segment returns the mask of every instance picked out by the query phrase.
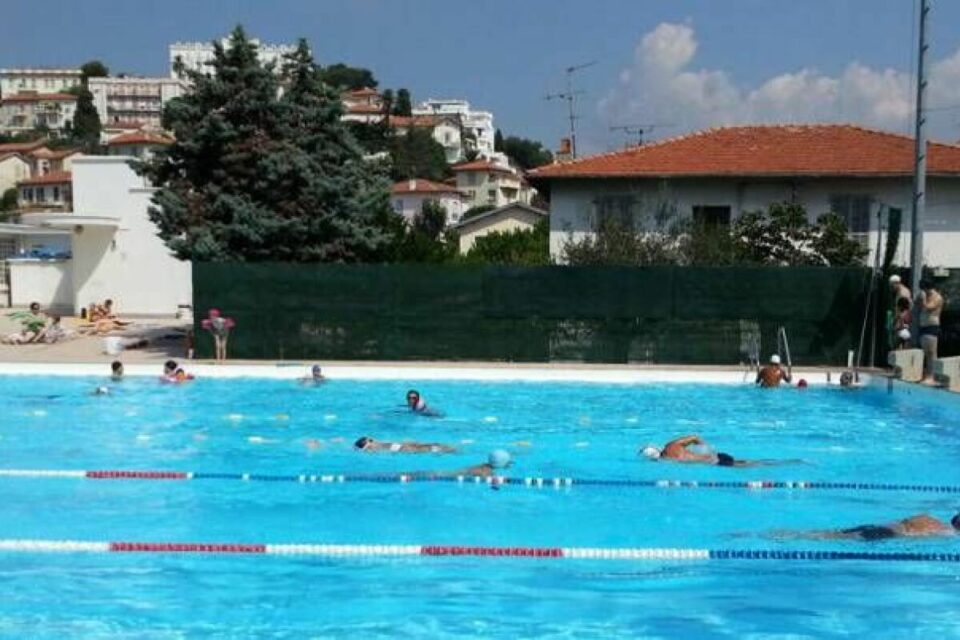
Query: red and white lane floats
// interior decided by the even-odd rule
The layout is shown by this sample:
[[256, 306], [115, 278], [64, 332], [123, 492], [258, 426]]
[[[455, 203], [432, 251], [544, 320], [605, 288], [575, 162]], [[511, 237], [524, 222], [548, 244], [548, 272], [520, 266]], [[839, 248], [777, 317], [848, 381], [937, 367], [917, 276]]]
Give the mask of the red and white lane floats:
[[502, 558], [641, 561], [709, 561], [720, 560], [749, 561], [862, 561], [960, 563], [960, 553], [916, 552], [837, 551], [819, 550], [659, 548], [516, 547], [444, 545], [282, 544], [165, 542], [118, 542], [0, 539], [0, 553], [121, 553], [265, 556], [309, 556], [330, 558], [471, 557], [487, 559]]

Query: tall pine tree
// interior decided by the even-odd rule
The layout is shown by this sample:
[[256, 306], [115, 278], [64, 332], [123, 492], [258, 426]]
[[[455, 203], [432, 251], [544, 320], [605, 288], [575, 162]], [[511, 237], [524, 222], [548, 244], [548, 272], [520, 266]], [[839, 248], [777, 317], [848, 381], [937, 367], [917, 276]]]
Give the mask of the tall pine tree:
[[391, 241], [389, 181], [379, 166], [364, 160], [362, 150], [340, 119], [342, 108], [337, 92], [325, 84], [304, 40], [286, 60], [280, 74], [258, 61], [256, 49], [239, 26], [231, 35], [227, 48], [215, 43], [214, 61], [204, 72], [184, 71], [193, 87], [189, 93], [169, 103], [164, 113], [164, 127], [174, 132], [175, 141], [138, 167], [158, 188], [150, 212], [162, 238], [178, 258], [202, 261], [260, 261], [353, 262], [378, 260]]

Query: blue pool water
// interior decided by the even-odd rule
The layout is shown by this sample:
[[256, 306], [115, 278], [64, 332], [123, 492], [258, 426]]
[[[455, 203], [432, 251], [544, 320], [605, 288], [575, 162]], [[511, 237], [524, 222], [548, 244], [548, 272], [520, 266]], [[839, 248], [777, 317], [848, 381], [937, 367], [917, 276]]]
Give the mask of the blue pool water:
[[[315, 389], [287, 381], [205, 379], [177, 388], [144, 378], [113, 384], [96, 378], [1, 377], [0, 467], [23, 469], [137, 469], [276, 474], [361, 473], [456, 469], [483, 461], [491, 448], [507, 448], [516, 460], [508, 475], [614, 479], [791, 480], [960, 485], [957, 404], [874, 389], [848, 392], [833, 388], [763, 392], [747, 385], [419, 382], [427, 402], [447, 413], [441, 420], [413, 416], [399, 409], [409, 383], [335, 380]], [[960, 566], [934, 563], [739, 561], [649, 562], [457, 558], [350, 559], [143, 555], [0, 554], [0, 638], [393, 637], [688, 637], [693, 638], [960, 637]], [[448, 484], [307, 484], [200, 480], [180, 482], [0, 478], [0, 538], [278, 543], [437, 544], [574, 547], [667, 547], [960, 552], [958, 538], [885, 542], [807, 541], [778, 537], [775, 531], [832, 528], [896, 519], [924, 511], [947, 520], [960, 508], [960, 496], [941, 493], [577, 487], [559, 490]], [[638, 459], [637, 448], [692, 432], [740, 458], [801, 459], [804, 464], [749, 470], [670, 465]], [[359, 436], [449, 443], [461, 448], [455, 455], [370, 455], [351, 451], [351, 443]], [[94, 398], [90, 390], [109, 383], [113, 394]]]

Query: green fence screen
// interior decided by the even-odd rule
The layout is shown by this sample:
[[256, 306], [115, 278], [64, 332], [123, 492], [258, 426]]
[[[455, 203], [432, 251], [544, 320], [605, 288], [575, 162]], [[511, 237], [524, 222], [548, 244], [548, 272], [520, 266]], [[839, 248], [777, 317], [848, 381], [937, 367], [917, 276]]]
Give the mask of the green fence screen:
[[272, 359], [480, 360], [530, 362], [564, 361], [733, 364], [746, 361], [758, 342], [764, 355], [775, 351], [778, 326], [786, 329], [793, 361], [799, 364], [843, 364], [858, 342], [870, 276], [866, 269], [788, 268], [730, 268], [496, 267], [413, 265], [328, 265], [208, 263], [194, 265], [194, 306], [197, 317], [197, 350], [200, 357], [212, 356], [212, 340], [198, 325], [209, 309], [217, 308], [238, 322], [229, 342], [231, 358]]

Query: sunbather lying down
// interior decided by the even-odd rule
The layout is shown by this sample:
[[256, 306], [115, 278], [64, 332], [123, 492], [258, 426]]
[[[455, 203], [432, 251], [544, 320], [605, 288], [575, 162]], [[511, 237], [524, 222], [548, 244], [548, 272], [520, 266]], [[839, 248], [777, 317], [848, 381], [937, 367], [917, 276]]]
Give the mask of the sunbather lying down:
[[104, 335], [114, 331], [124, 330], [132, 324], [132, 322], [123, 322], [112, 319], [102, 319], [91, 323], [87, 323], [80, 325], [79, 329], [81, 334], [86, 335]]
[[16, 332], [0, 337], [0, 344], [17, 345], [35, 343], [38, 333], [26, 330]]

